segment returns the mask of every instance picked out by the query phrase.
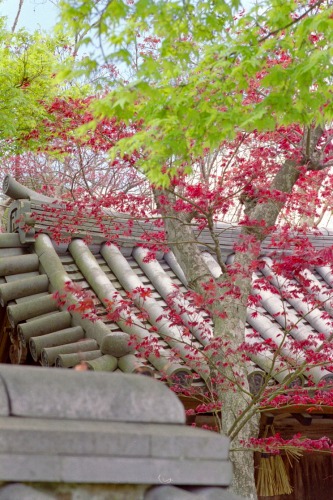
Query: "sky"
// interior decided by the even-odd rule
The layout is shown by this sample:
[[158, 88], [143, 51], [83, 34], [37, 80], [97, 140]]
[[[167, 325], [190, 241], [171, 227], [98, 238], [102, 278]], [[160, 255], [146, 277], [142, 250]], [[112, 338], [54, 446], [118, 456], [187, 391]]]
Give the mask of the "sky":
[[[24, 0], [17, 28], [25, 28], [32, 32], [37, 29], [41, 29], [45, 31], [51, 31], [51, 30], [55, 23], [57, 15], [57, 7], [49, 0]], [[7, 25], [9, 29], [11, 28], [17, 12], [19, 4], [19, 0], [3, 0], [0, 4], [0, 16], [5, 16], [9, 19]]]

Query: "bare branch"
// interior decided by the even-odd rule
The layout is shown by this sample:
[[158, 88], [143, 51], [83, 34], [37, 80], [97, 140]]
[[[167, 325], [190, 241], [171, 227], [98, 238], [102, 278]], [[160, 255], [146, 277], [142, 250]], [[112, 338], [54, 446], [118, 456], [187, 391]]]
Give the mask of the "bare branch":
[[23, 6], [24, 0], [19, 0], [19, 4], [15, 19], [14, 20], [11, 30], [12, 33], [14, 33], [16, 29], [21, 12]]

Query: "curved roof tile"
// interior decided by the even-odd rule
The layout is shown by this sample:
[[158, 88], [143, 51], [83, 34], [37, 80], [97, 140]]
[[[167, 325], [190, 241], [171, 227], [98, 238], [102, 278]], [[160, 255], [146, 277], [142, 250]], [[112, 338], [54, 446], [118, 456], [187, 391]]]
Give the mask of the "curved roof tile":
[[[144, 230], [141, 223], [134, 227], [131, 235], [118, 238], [119, 248], [108, 244], [104, 235], [89, 220], [67, 234], [69, 243], [60, 245], [53, 240], [52, 231], [57, 221], [51, 212], [46, 212], [41, 200], [28, 190], [10, 182], [10, 194], [17, 198], [24, 195], [25, 199], [14, 202], [9, 232], [0, 236], [0, 301], [7, 306], [7, 311], [12, 330], [10, 334], [14, 351], [29, 348], [33, 361], [70, 368], [84, 359], [92, 370], [119, 370], [168, 378], [177, 372], [184, 381], [190, 374], [188, 367], [188, 349], [194, 346], [199, 354], [212, 335], [210, 322], [206, 315], [189, 304], [186, 295], [186, 279], [172, 252], [159, 255], [155, 261], [145, 262], [146, 251], [137, 245], [137, 239]], [[260, 295], [259, 305], [248, 311], [247, 340], [251, 342], [255, 331], [261, 339], [273, 339], [278, 345], [286, 325], [290, 325], [290, 335], [296, 339], [304, 341], [323, 334], [330, 339], [333, 328], [333, 309], [328, 298], [332, 294], [333, 276], [329, 268], [303, 271], [308, 291], [323, 304], [320, 309], [313, 309], [307, 298], [294, 292], [298, 286], [297, 281], [278, 278], [271, 269], [272, 262], [266, 258], [266, 266], [253, 276], [253, 293]], [[67, 292], [63, 302], [56, 302], [53, 297], [54, 291], [61, 295], [66, 283], [79, 285], [83, 290], [90, 291], [94, 306], [95, 318], [75, 311], [78, 301], [73, 290]], [[234, 243], [239, 234], [239, 228], [218, 224], [223, 256], [230, 259]], [[263, 353], [252, 355], [255, 373], [270, 371], [272, 351], [266, 349]], [[175, 327], [168, 318], [168, 297], [173, 293], [172, 309], [181, 317], [184, 328]], [[272, 376], [281, 383], [294, 368], [282, 361], [279, 369], [273, 371]], [[194, 368], [194, 380], [206, 379], [208, 369], [203, 360], [197, 359]], [[333, 243], [333, 234], [326, 230], [312, 241], [320, 248]], [[317, 381], [333, 377], [329, 370], [313, 368], [309, 373]], [[217, 264], [211, 254], [204, 250], [204, 258], [213, 275], [217, 273]], [[20, 220], [30, 220], [29, 236], [24, 235]], [[282, 353], [291, 361], [294, 355], [287, 342]], [[141, 288], [149, 291], [144, 301], [136, 291]], [[83, 239], [92, 230], [92, 242], [88, 245]], [[44, 221], [32, 216], [33, 212], [46, 215]], [[142, 355], [134, 354], [134, 338]], [[0, 352], [4, 359], [5, 353], [5, 342], [1, 342]], [[203, 231], [201, 236], [203, 243], [208, 242], [209, 236]], [[26, 356], [18, 356], [12, 358], [24, 362]], [[41, 233], [38, 238], [32, 237], [35, 230]], [[144, 343], [151, 346], [144, 354]], [[264, 244], [264, 251], [270, 244], [268, 239]], [[267, 280], [268, 287], [258, 286]], [[127, 300], [130, 308], [122, 307]], [[111, 314], [120, 309], [119, 316]], [[183, 335], [190, 330], [191, 337]]]

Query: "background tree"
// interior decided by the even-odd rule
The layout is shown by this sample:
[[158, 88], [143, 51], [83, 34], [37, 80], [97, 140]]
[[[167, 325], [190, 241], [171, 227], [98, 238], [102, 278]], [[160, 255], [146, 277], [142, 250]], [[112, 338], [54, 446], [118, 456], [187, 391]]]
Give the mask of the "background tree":
[[55, 79], [57, 68], [68, 56], [66, 38], [56, 36], [52, 37], [38, 32], [30, 34], [22, 30], [16, 33], [8, 33], [4, 27], [4, 19], [2, 17], [0, 29], [1, 76], [0, 81], [1, 96], [0, 105], [0, 131], [1, 151], [2, 155], [12, 152], [24, 143], [17, 141], [20, 137], [25, 136], [38, 125], [47, 115], [47, 105], [52, 102], [56, 95], [77, 95], [84, 92], [84, 88], [78, 91], [78, 87], [72, 87], [57, 83]]
[[4, 174], [11, 173], [18, 180], [36, 190], [43, 190], [47, 195], [68, 200], [95, 199], [100, 199], [111, 193], [124, 195], [130, 192], [141, 194], [148, 190], [148, 184], [144, 176], [137, 172], [133, 166], [140, 155], [136, 153], [123, 158], [116, 158], [111, 161], [109, 157], [109, 152], [120, 138], [133, 135], [138, 127], [134, 125], [130, 127], [120, 123], [115, 119], [106, 119], [99, 122], [94, 130], [84, 137], [77, 134], [77, 129], [84, 126], [94, 118], [88, 107], [94, 97], [76, 98], [58, 97], [48, 104], [45, 111], [46, 117], [39, 123], [37, 128], [21, 138], [23, 154], [8, 156], [3, 163]]

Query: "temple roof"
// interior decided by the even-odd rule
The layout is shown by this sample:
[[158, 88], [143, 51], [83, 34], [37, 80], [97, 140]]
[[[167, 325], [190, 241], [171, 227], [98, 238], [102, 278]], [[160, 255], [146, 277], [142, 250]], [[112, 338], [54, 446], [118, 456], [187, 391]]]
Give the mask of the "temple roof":
[[[157, 303], [164, 305], [163, 298], [137, 262], [134, 251], [124, 253], [102, 242], [89, 245], [81, 238], [74, 238], [66, 244], [58, 245], [46, 231], [34, 238], [35, 226], [30, 225], [30, 234], [17, 226], [22, 222], [16, 218], [18, 206], [30, 210], [30, 196], [36, 204], [36, 194], [17, 184], [19, 195], [28, 197], [13, 203], [9, 209], [9, 232], [0, 234], [0, 462], [0, 498], [32, 498], [49, 499], [58, 498], [57, 484], [62, 492], [77, 485], [88, 495], [94, 485], [104, 486], [103, 494], [110, 495], [129, 492], [147, 500], [222, 498], [232, 500], [237, 498], [226, 487], [231, 483], [232, 467], [228, 459], [229, 440], [220, 435], [185, 425], [185, 408], [171, 390], [151, 378], [171, 377], [176, 373], [190, 375], [191, 371], [181, 362], [172, 361], [172, 351], [179, 339], [175, 339], [169, 344], [158, 330], [155, 335], [166, 355], [160, 358], [152, 353], [147, 360], [141, 359], [129, 344], [130, 333], [145, 339], [148, 331], [147, 319], [133, 325], [121, 317], [116, 323], [108, 318], [109, 301], [115, 301], [115, 308], [126, 294], [126, 287], [139, 283], [152, 289], [151, 305], [157, 315]], [[94, 304], [94, 318], [77, 310], [77, 290], [88, 291]], [[90, 371], [46, 369], [50, 366], [71, 367], [83, 361], [87, 362]], [[43, 366], [12, 366], [9, 361], [15, 364], [39, 364]], [[170, 277], [185, 289], [176, 275]], [[53, 200], [37, 199], [37, 203], [49, 203]], [[168, 268], [162, 268], [163, 277], [168, 276]], [[67, 286], [66, 298], [59, 297]], [[114, 267], [121, 268], [121, 273], [115, 272]], [[7, 187], [14, 183], [7, 178]], [[149, 376], [138, 377], [135, 372]]]
[[[46, 207], [57, 207], [54, 200], [42, 197], [7, 176], [4, 187], [5, 194], [17, 199], [9, 208], [7, 233], [0, 234], [0, 301], [3, 308], [0, 353], [2, 362], [24, 363], [33, 361], [44, 366], [72, 367], [84, 360], [90, 369], [142, 373], [156, 378], [177, 379], [201, 385], [207, 376], [208, 368], [200, 353], [213, 335], [208, 315], [191, 305], [186, 297], [187, 285], [185, 277], [172, 252], [159, 252], [154, 260], [146, 260], [146, 250], [138, 244], [140, 236], [148, 228], [141, 223], [132, 224], [130, 234], [118, 234], [116, 244], [112, 244], [103, 231], [89, 220], [76, 225], [67, 221], [61, 230], [66, 239], [59, 243], [55, 230], [59, 224], [53, 211]], [[258, 294], [257, 285], [269, 277], [269, 286], [265, 290], [260, 286], [260, 301], [247, 312], [247, 339], [251, 342], [257, 332], [262, 343], [270, 339], [278, 343], [288, 325], [294, 325], [287, 334], [300, 341], [314, 338], [319, 346], [323, 337], [330, 340], [333, 329], [333, 308], [329, 299], [333, 286], [333, 276], [330, 267], [321, 267], [305, 270], [309, 291], [322, 306], [313, 308], [302, 295], [291, 292], [298, 287], [297, 280], [277, 277], [272, 270], [272, 261], [267, 257], [270, 239], [263, 243], [264, 265], [253, 276], [253, 294]], [[232, 258], [234, 244], [240, 233], [240, 229], [221, 224], [217, 226], [222, 253], [226, 262]], [[283, 351], [284, 358], [271, 373], [277, 382], [284, 382], [297, 364], [296, 355], [286, 344]], [[271, 370], [272, 351], [267, 350], [264, 354], [252, 354], [252, 383]], [[220, 268], [209, 250], [210, 240], [207, 231], [200, 234], [203, 256], [214, 277]], [[333, 246], [333, 233], [325, 229], [308, 237], [317, 249]], [[94, 306], [94, 316], [78, 310], [78, 288], [89, 292]], [[321, 368], [312, 368], [308, 374], [314, 382], [333, 378], [331, 371]], [[182, 327], [175, 326], [168, 316], [169, 306], [181, 317]], [[105, 216], [105, 223], [110, 231], [118, 231], [111, 216]], [[157, 348], [143, 349], [147, 336]], [[140, 346], [141, 357], [133, 343], [134, 336]], [[189, 361], [191, 349], [197, 352], [196, 359]], [[178, 291], [170, 306], [169, 297], [175, 293], [175, 285]], [[139, 291], [149, 289], [149, 294], [144, 296]], [[114, 311], [120, 311], [115, 321]], [[68, 291], [63, 299], [64, 287]]]

